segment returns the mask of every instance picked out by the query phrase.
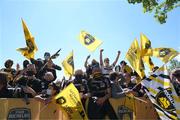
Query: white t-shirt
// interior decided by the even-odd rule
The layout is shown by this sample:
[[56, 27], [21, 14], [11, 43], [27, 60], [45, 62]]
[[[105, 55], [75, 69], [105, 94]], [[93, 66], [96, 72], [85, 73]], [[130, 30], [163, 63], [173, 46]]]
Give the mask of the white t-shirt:
[[111, 66], [101, 66], [102, 74], [105, 75], [110, 75], [108, 74], [114, 70], [112, 69], [116, 66], [113, 65], [109, 65]]

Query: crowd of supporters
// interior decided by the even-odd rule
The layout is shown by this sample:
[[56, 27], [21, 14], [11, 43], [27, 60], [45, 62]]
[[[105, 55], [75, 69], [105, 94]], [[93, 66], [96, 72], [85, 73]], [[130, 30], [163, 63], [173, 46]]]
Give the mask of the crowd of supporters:
[[[130, 93], [135, 95], [137, 97], [141, 97], [145, 95], [145, 93], [140, 83], [141, 79], [139, 75], [124, 61], [122, 61], [118, 64], [118, 60], [120, 56], [120, 51], [118, 51], [115, 61], [111, 65], [108, 57], [103, 60], [103, 48], [100, 51], [100, 58], [99, 62], [94, 59], [89, 63], [90, 56], [87, 56], [84, 65], [85, 71], [79, 69], [75, 71], [74, 76], [70, 77], [69, 80], [65, 80], [63, 77], [62, 80], [57, 82], [57, 78], [56, 71], [61, 69], [61, 67], [53, 63], [52, 59], [50, 57], [50, 53], [46, 52], [44, 55], [44, 59], [32, 59], [23, 61], [23, 67], [21, 70], [19, 64], [16, 65], [16, 69], [12, 68], [13, 64], [13, 60], [9, 60], [5, 61], [4, 66], [0, 71], [0, 98], [23, 98], [28, 105], [29, 102], [29, 98], [33, 98], [46, 104], [51, 101], [51, 99], [72, 82], [78, 90], [80, 94], [83, 105], [87, 111], [88, 118], [93, 119], [101, 119], [108, 115], [112, 120], [117, 118], [108, 100], [110, 97], [115, 98], [120, 98], [125, 96]], [[177, 69], [172, 72], [171, 79], [176, 91], [179, 96], [180, 94], [180, 69]], [[86, 101], [88, 98], [88, 106], [86, 109]], [[157, 65], [153, 70], [153, 72], [158, 69]]]

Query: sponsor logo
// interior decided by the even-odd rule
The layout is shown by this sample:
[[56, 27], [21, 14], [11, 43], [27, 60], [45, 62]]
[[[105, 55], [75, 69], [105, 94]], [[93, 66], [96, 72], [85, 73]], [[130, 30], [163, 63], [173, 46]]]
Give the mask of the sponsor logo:
[[118, 118], [121, 120], [133, 120], [133, 111], [127, 107], [123, 105], [121, 106], [119, 106], [118, 109]]
[[28, 108], [12, 108], [14, 109], [10, 109], [7, 117], [7, 120], [30, 120], [31, 118], [31, 110]]

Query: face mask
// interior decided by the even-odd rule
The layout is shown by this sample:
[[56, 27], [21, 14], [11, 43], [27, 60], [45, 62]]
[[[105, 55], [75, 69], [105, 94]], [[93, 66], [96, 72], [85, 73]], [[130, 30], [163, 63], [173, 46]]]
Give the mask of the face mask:
[[44, 57], [46, 61], [47, 60], [51, 57], [49, 56], [46, 56]]
[[11, 68], [12, 65], [10, 64], [6, 64], [5, 67], [7, 68]]
[[47, 91], [47, 93], [45, 94], [50, 95], [52, 94], [52, 90], [51, 89], [47, 89], [46, 93]]
[[116, 76], [113, 76], [113, 74], [110, 78], [111, 81], [115, 81], [116, 80]]
[[84, 77], [81, 75], [77, 75], [74, 77], [78, 80], [80, 80]]

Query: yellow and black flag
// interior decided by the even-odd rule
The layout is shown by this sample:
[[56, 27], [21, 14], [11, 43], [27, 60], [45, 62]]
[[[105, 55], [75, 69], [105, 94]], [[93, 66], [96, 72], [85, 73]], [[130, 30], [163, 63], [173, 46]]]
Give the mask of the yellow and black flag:
[[177, 95], [178, 94], [173, 94], [174, 89], [172, 86], [168, 70], [167, 69], [165, 66], [162, 66], [147, 78], [143, 79], [141, 83], [146, 93], [153, 104], [160, 118], [160, 119], [165, 120], [169, 120], [167, 119], [174, 120], [178, 120], [178, 119], [180, 115], [180, 101]]
[[79, 39], [81, 44], [86, 47], [89, 51], [93, 52], [94, 51], [102, 44], [102, 41], [91, 35], [87, 32], [83, 31], [81, 31]]
[[78, 91], [72, 82], [71, 84], [70, 84], [62, 91], [56, 96], [55, 95], [55, 100], [57, 104], [59, 104], [65, 114], [66, 115], [67, 115], [70, 120], [72, 119], [73, 120], [88, 120], [88, 119], [82, 104], [79, 92]]
[[22, 18], [22, 21], [23, 29], [26, 41], [26, 45], [27, 47], [22, 48], [18, 48], [17, 51], [22, 52], [20, 53], [28, 59], [33, 58], [34, 58], [34, 55], [35, 53], [38, 49], [35, 43], [34, 38], [28, 29], [28, 28]]
[[144, 56], [151, 56], [152, 54], [152, 49], [151, 42], [145, 35], [141, 33], [140, 35], [141, 43], [141, 55]]
[[154, 67], [154, 65], [150, 56], [152, 55], [152, 52], [151, 41], [143, 34], [140, 35], [141, 41], [141, 54], [143, 61], [147, 64], [151, 71]]
[[143, 62], [141, 58], [141, 54], [140, 47], [139, 47], [137, 39], [135, 39], [131, 45], [131, 46], [128, 51], [126, 55], [127, 60], [128, 60], [131, 65], [141, 78], [143, 78], [145, 75], [144, 70], [144, 66]]
[[175, 57], [179, 54], [177, 51], [172, 48], [154, 48], [153, 51], [153, 56], [154, 56], [160, 59], [165, 63], [166, 63]]
[[73, 50], [66, 58], [62, 63], [63, 68], [64, 66], [64, 71], [67, 76], [72, 76], [74, 73], [74, 65], [73, 54]]

